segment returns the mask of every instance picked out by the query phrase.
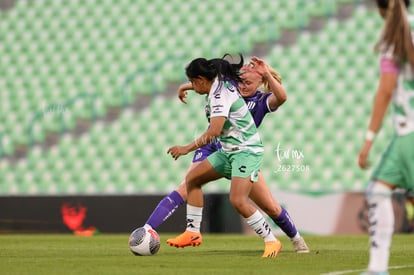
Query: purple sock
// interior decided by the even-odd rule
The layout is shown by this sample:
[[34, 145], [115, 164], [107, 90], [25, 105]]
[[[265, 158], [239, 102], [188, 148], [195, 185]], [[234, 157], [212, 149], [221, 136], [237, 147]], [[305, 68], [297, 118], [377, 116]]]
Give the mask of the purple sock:
[[169, 195], [165, 196], [159, 203], [150, 216], [146, 222], [146, 224], [148, 224], [154, 229], [155, 229], [171, 216], [175, 211], [177, 208], [184, 204], [184, 201], [181, 196], [177, 191], [172, 191]]
[[293, 238], [297, 233], [298, 232], [291, 218], [286, 210], [282, 206], [282, 211], [280, 215], [278, 217], [274, 218], [272, 216], [272, 219], [281, 229], [288, 237]]

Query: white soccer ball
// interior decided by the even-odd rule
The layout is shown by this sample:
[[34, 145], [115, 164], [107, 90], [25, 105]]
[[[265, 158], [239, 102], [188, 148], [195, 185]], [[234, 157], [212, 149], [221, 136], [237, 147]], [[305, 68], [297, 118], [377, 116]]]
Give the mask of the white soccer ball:
[[160, 239], [158, 233], [153, 229], [145, 229], [143, 226], [134, 230], [130, 235], [128, 244], [131, 251], [134, 255], [141, 256], [150, 256], [155, 255], [158, 251], [160, 247]]

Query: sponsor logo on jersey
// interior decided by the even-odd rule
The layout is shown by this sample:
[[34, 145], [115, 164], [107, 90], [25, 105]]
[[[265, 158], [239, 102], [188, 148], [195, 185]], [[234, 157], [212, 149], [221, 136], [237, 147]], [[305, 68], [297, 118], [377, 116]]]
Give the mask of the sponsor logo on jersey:
[[249, 110], [253, 110], [256, 104], [257, 103], [253, 101], [249, 101], [248, 103], [247, 101], [247, 106]]

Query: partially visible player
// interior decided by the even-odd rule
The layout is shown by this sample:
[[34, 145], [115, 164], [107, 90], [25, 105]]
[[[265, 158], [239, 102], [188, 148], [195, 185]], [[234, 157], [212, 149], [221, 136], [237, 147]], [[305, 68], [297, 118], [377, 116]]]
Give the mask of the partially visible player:
[[[274, 111], [286, 101], [286, 94], [281, 82], [281, 78], [278, 73], [259, 58], [253, 57], [251, 62], [240, 70], [242, 82], [239, 83], [239, 90], [245, 101], [254, 119], [256, 126], [259, 127], [266, 114]], [[249, 196], [281, 229], [286, 235], [290, 237], [296, 253], [308, 253], [309, 249], [304, 240], [301, 236], [288, 212], [274, 199], [264, 180], [260, 172], [258, 182], [253, 185], [252, 190]], [[187, 196], [185, 182], [183, 181], [175, 190], [161, 200], [147, 221], [145, 226], [154, 228], [155, 229], [170, 216], [174, 213], [177, 208], [185, 203]], [[190, 170], [220, 147], [219, 143], [214, 142], [206, 145], [195, 151], [193, 160], [189, 169]], [[181, 85], [178, 91], [178, 95], [181, 101], [186, 104], [186, 99], [187, 91], [192, 89], [192, 83]], [[265, 93], [258, 90], [263, 84], [265, 89]]]
[[409, 189], [414, 187], [414, 107], [413, 103], [414, 93], [414, 47], [411, 30], [414, 26], [414, 17], [408, 16], [407, 11], [410, 0], [376, 0], [379, 12], [384, 20], [383, 31], [376, 48], [380, 54], [380, 77], [369, 125], [364, 144], [359, 154], [358, 163], [363, 170], [369, 166], [368, 156], [377, 132], [379, 131], [388, 107], [391, 101], [395, 111], [394, 118], [394, 128], [396, 133], [385, 151], [379, 164], [372, 174], [371, 180], [366, 191], [366, 197], [369, 208], [369, 216], [370, 252], [368, 270], [362, 274], [388, 274], [388, 268], [391, 244], [394, 227], [394, 216], [391, 198], [392, 190], [397, 187]]
[[166, 240], [168, 244], [175, 247], [196, 246], [201, 244], [202, 240], [200, 229], [202, 218], [204, 201], [203, 197], [202, 186], [210, 182], [223, 177], [230, 179], [230, 186], [229, 199], [231, 204], [244, 219], [250, 228], [265, 241], [265, 249], [262, 257], [273, 258], [277, 256], [281, 249], [281, 243], [276, 238], [268, 224], [259, 210], [249, 202], [249, 195], [253, 185], [257, 182], [259, 169], [263, 160], [264, 147], [252, 116], [238, 91], [237, 85], [241, 82], [239, 71], [244, 63], [241, 55], [241, 63], [233, 64], [223, 58], [217, 58], [208, 60], [204, 58], [195, 58], [186, 68], [186, 74], [196, 93], [208, 96], [205, 108], [209, 122], [209, 128], [199, 137], [187, 145], [170, 147], [167, 152], [175, 159], [187, 154], [219, 138], [222, 147], [207, 158], [189, 172], [186, 177], [187, 199], [187, 226], [185, 232], [175, 238]]

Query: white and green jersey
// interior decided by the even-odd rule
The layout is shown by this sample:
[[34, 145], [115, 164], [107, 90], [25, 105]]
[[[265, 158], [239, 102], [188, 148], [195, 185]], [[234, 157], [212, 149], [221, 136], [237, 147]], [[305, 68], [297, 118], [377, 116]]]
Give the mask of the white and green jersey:
[[[414, 71], [409, 62], [405, 62], [405, 63], [402, 67], [395, 69], [398, 71], [399, 75], [397, 84], [393, 93], [393, 100], [392, 102], [394, 110], [393, 120], [394, 122], [394, 127], [397, 135], [402, 136], [414, 132]], [[392, 58], [392, 47], [389, 50], [381, 55], [381, 58], [390, 59]], [[409, 16], [409, 22], [412, 30], [414, 30], [414, 16]], [[414, 32], [412, 32], [412, 36], [414, 37]]]
[[236, 87], [228, 81], [220, 82], [216, 78], [210, 90], [210, 92], [207, 98], [206, 111], [207, 116], [211, 118], [216, 117], [226, 117], [226, 120], [219, 138], [219, 140], [224, 151], [229, 152], [244, 150], [249, 150], [258, 153], [264, 151], [261, 139], [252, 116], [245, 102], [239, 93]]

